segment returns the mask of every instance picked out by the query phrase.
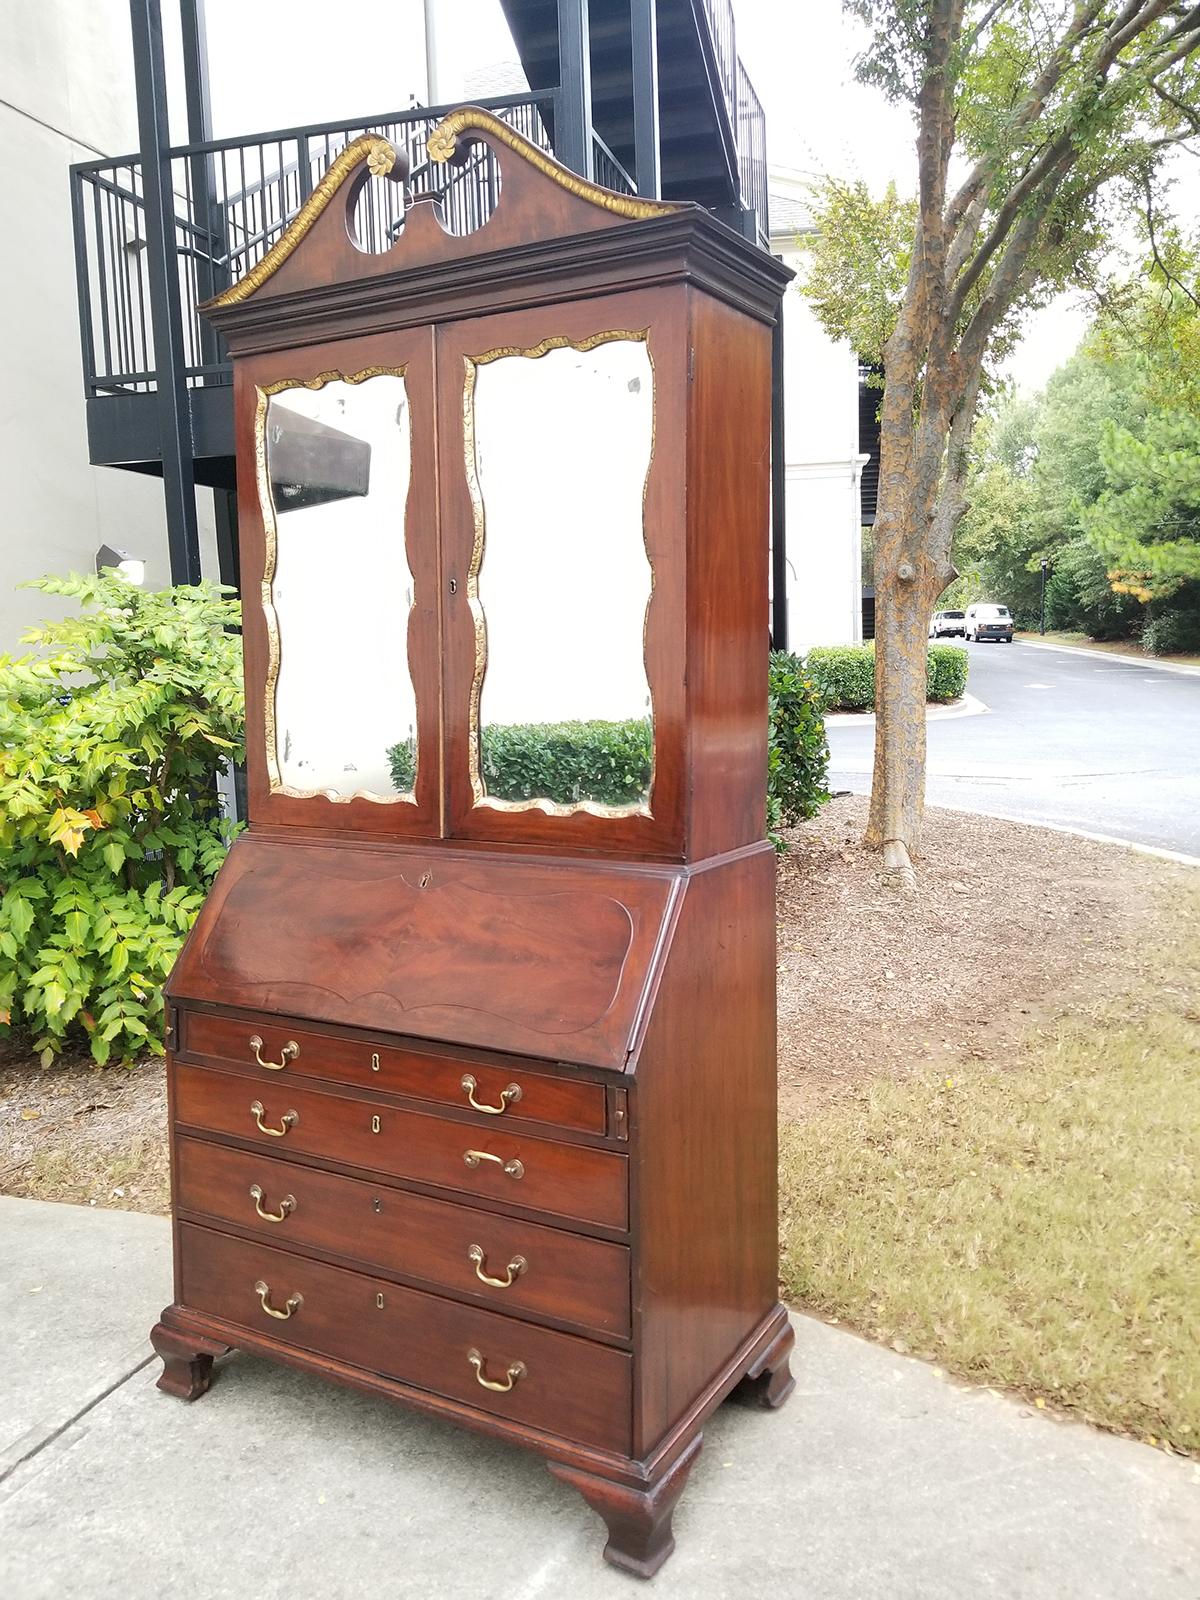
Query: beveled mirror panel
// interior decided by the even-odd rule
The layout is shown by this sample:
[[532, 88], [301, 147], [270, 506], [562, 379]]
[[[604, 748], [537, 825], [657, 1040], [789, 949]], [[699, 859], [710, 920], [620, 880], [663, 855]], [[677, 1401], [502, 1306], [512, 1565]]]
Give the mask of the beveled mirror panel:
[[407, 658], [407, 633], [414, 587], [405, 547], [405, 513], [411, 473], [411, 429], [403, 371], [374, 370], [343, 376], [332, 373], [307, 384], [279, 384], [259, 393], [259, 488], [266, 531], [266, 562], [263, 597], [270, 642], [266, 695], [267, 763], [272, 791], [299, 797], [324, 795], [333, 800], [413, 801], [417, 755], [415, 695]]
[[467, 361], [464, 401], [466, 464], [475, 511], [475, 552], [468, 590], [476, 622], [477, 657], [472, 709], [472, 781], [477, 804], [562, 814], [583, 810], [602, 815], [648, 814], [653, 771], [653, 716], [644, 652], [645, 620], [654, 581], [644, 537], [643, 497], [654, 446], [653, 373], [644, 333], [621, 331], [573, 343], [559, 337], [529, 349], [491, 351]]

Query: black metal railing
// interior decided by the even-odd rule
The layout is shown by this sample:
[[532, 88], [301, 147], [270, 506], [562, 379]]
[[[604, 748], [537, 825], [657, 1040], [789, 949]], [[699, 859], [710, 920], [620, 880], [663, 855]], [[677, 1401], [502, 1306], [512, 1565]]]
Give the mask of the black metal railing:
[[737, 100], [737, 74], [740, 63], [737, 56], [735, 26], [732, 0], [701, 0], [701, 5], [708, 21], [718, 75], [726, 106], [732, 115]]
[[[339, 152], [364, 132], [379, 132], [407, 154], [411, 171], [403, 184], [373, 179], [363, 189], [355, 215], [355, 234], [364, 250], [386, 250], [401, 233], [405, 211], [416, 197], [436, 195], [447, 231], [459, 236], [485, 223], [498, 200], [500, 181], [495, 157], [479, 144], [463, 166], [428, 161], [427, 136], [451, 108], [416, 107], [356, 122], [306, 126], [247, 137], [181, 145], [169, 151], [175, 200], [174, 237], [187, 383], [192, 386], [230, 381], [221, 343], [196, 311], [197, 303], [242, 278], [271, 248]], [[73, 165], [70, 175], [84, 377], [87, 396], [153, 391], [157, 384], [146, 263], [146, 230], [140, 156]], [[548, 153], [557, 90], [478, 102]], [[601, 181], [633, 190], [628, 177], [614, 160]]]
[[617, 192], [633, 195], [637, 193], [635, 181], [616, 157], [603, 139], [593, 131], [592, 137], [593, 157], [593, 179], [601, 186]]
[[760, 236], [768, 238], [768, 177], [765, 115], [759, 98], [739, 58], [737, 65], [737, 90], [736, 115], [739, 179], [743, 205], [756, 214]]
[[765, 113], [738, 53], [732, 0], [698, 0], [699, 8], [707, 22], [717, 80], [721, 92], [725, 116], [735, 152], [740, 197], [743, 207], [755, 213], [760, 239], [764, 241], [769, 237]]

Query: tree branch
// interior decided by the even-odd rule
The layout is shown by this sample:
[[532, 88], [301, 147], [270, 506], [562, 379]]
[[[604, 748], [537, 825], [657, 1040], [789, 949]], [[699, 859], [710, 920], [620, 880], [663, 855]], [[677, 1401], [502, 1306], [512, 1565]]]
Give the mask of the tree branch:
[[951, 299], [952, 320], [956, 322], [961, 315], [967, 299], [992, 257], [1004, 244], [1010, 233], [1025, 201], [1043, 184], [1048, 176], [1058, 170], [1065, 157], [1074, 155], [1073, 130], [1069, 128], [1047, 147], [1011, 191], [999, 210], [986, 238], [960, 276]]
[[[1074, 148], [1075, 128], [1069, 124], [1042, 152], [1006, 197], [987, 236], [959, 277], [951, 303], [955, 321], [961, 315], [967, 299], [992, 257], [1003, 245], [1023, 205]], [[1171, 0], [1128, 0], [1127, 4], [1109, 26], [1089, 74], [1096, 86], [1097, 97], [1123, 46], [1150, 28], [1170, 8]], [[1190, 39], [1195, 39], [1192, 49], [1200, 44], [1200, 33], [1187, 35], [1174, 54]], [[1152, 76], [1167, 68], [1160, 64], [1153, 67]], [[1048, 201], [1044, 196], [1043, 212]]]
[[1200, 310], [1200, 301], [1180, 278], [1169, 269], [1161, 257], [1155, 231], [1153, 193], [1149, 172], [1143, 175], [1143, 183], [1146, 200], [1146, 215], [1148, 236], [1153, 259], [1168, 285], [1174, 284], [1188, 299], [1195, 306]]
[[1114, 57], [1129, 43], [1142, 34], [1152, 24], [1171, 10], [1173, 0], [1139, 0], [1129, 0], [1124, 9], [1106, 30], [1105, 41], [1113, 49]]
[[[1010, 135], [1018, 135], [1042, 115], [1046, 102], [1071, 63], [1074, 50], [1092, 28], [1103, 9], [1104, 0], [1080, 0], [1070, 27], [1014, 116], [1010, 128]], [[997, 169], [1000, 158], [998, 154], [980, 159], [953, 199], [947, 215], [948, 230], [955, 230], [977, 196], [986, 192], [987, 185]]]
[[1200, 5], [1195, 5], [1190, 8], [1177, 22], [1175, 27], [1167, 33], [1161, 43], [1166, 46], [1183, 33], [1193, 31], [1200, 23]]
[[1162, 87], [1158, 82], [1150, 80], [1150, 89], [1162, 100], [1173, 107], [1190, 125], [1194, 133], [1200, 134], [1200, 115], [1185, 102]]
[[1177, 47], [1162, 60], [1148, 69], [1146, 75], [1151, 82], [1195, 52], [1200, 45], [1200, 28], [1197, 28], [1181, 38]]

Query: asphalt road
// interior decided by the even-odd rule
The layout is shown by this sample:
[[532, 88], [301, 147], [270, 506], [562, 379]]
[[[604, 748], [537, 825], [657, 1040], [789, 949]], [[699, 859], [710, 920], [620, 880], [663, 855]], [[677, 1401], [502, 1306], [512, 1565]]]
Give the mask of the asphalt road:
[[[1200, 857], [1200, 676], [1119, 662], [1099, 653], [1068, 653], [1015, 643], [967, 644], [971, 659], [968, 691], [988, 706], [986, 714], [929, 721], [927, 803], [1057, 824]], [[874, 720], [858, 725], [836, 724], [829, 728], [832, 788], [868, 791], [874, 740]]]

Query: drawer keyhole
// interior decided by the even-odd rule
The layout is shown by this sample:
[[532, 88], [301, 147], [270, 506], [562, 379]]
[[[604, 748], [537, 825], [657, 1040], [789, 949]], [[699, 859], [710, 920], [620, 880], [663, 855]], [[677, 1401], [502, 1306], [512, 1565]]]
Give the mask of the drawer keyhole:
[[376, 1134], [380, 1133], [381, 1129], [380, 1115], [373, 1115], [371, 1121], [371, 1128], [373, 1133]]

